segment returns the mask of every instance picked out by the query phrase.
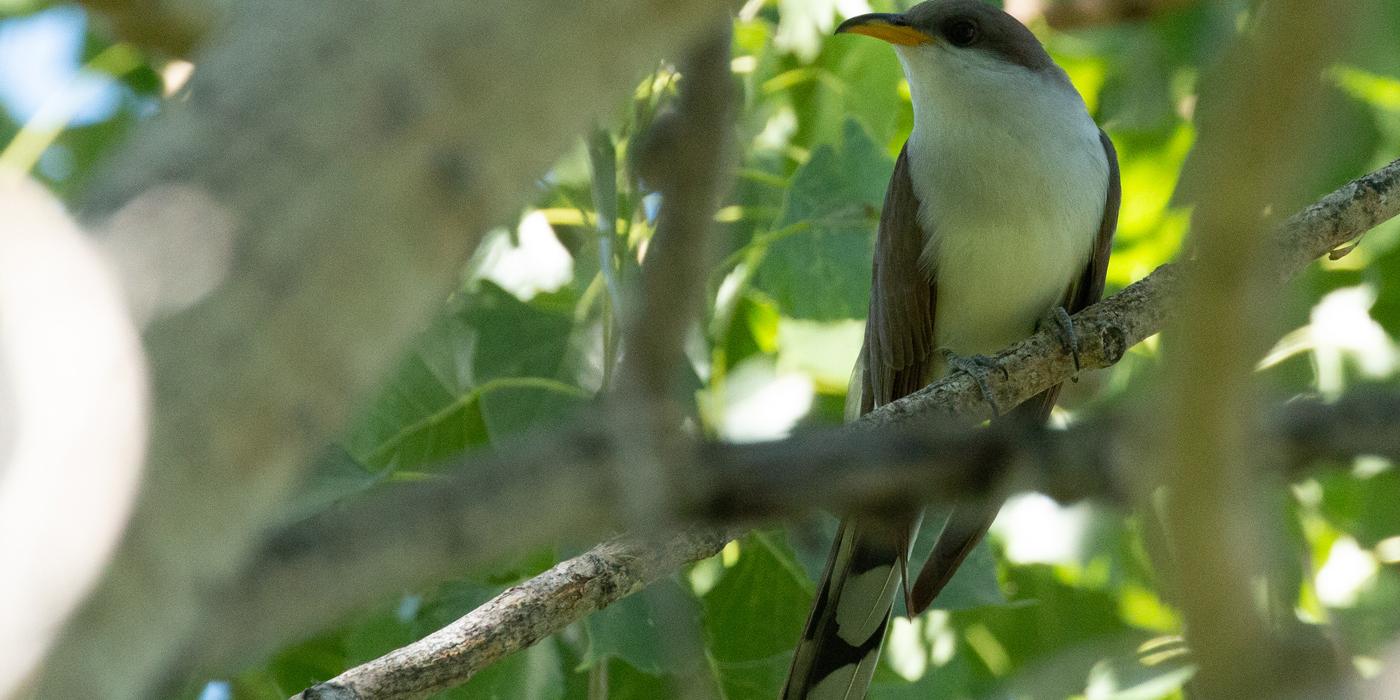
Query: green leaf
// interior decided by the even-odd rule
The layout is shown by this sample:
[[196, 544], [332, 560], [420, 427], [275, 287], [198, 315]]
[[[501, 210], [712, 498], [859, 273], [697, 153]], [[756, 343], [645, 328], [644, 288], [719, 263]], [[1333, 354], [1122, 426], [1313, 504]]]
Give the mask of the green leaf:
[[[664, 651], [666, 647], [646, 593], [627, 597], [589, 616], [584, 623], [588, 633], [588, 647], [582, 664], [586, 666], [607, 662], [610, 657], [620, 659], [641, 672], [656, 675], [665, 671]], [[683, 592], [673, 583], [667, 582], [656, 585], [674, 588], [677, 595]]]
[[710, 656], [725, 697], [729, 699], [760, 698], [767, 700], [776, 697], [786, 675], [792, 650], [805, 622], [812, 597], [810, 586], [792, 551], [782, 543], [780, 534], [756, 532], [738, 542], [738, 560], [727, 568], [719, 582], [703, 597], [704, 623]]
[[336, 632], [301, 642], [278, 653], [268, 664], [268, 673], [284, 695], [294, 694], [302, 689], [335, 676], [350, 665], [345, 653], [342, 636]]
[[556, 420], [579, 404], [588, 394], [560, 378], [565, 369], [573, 323], [571, 292], [544, 294], [524, 303], [495, 285], [484, 281], [478, 290], [466, 296], [435, 321], [418, 340], [379, 396], [353, 425], [346, 441], [348, 452], [371, 469], [405, 469], [430, 464], [539, 423]]
[[1373, 547], [1377, 542], [1400, 534], [1400, 512], [1394, 505], [1400, 501], [1400, 471], [1393, 468], [1363, 479], [1344, 472], [1319, 476], [1323, 489], [1323, 498], [1320, 505], [1322, 514], [1341, 530], [1354, 536], [1363, 547]]
[[795, 173], [782, 211], [772, 230], [787, 234], [773, 237], [757, 276], [757, 286], [774, 298], [783, 314], [793, 318], [825, 321], [865, 317], [868, 301], [873, 238], [892, 163], [856, 122], [846, 121], [843, 143], [839, 147], [821, 146], [812, 153], [810, 160]]
[[441, 697], [466, 700], [556, 700], [565, 696], [565, 671], [562, 655], [554, 638], [549, 638], [523, 651], [508, 656], [478, 673], [465, 685], [443, 693]]
[[625, 663], [614, 659], [607, 666], [608, 679], [607, 688], [607, 700], [653, 700], [657, 698], [672, 697], [676, 695], [676, 689], [666, 678], [642, 672]]
[[895, 51], [886, 43], [851, 37], [825, 42], [816, 66], [822, 72], [822, 78], [802, 85], [795, 99], [802, 115], [800, 136], [805, 144], [836, 143], [843, 138], [844, 122], [853, 118], [868, 129], [881, 147], [907, 137], [912, 111], [899, 89], [903, 76]]

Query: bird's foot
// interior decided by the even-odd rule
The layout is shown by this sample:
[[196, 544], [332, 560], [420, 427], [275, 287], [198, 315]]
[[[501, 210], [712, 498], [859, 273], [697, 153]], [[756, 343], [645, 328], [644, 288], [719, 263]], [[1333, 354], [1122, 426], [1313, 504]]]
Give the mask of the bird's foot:
[[1077, 383], [1081, 366], [1079, 340], [1072, 320], [1066, 309], [1061, 306], [1051, 311], [1040, 325], [1053, 324], [1056, 329], [1064, 349], [1072, 357], [1074, 368], [1074, 373], [1071, 377], [1071, 381]]
[[999, 417], [1001, 413], [989, 384], [988, 379], [990, 371], [999, 371], [1005, 380], [1010, 377], [1007, 370], [999, 365], [995, 359], [987, 355], [977, 354], [966, 356], [959, 355], [947, 348], [938, 348], [939, 352], [950, 369], [963, 372], [970, 376], [977, 385], [985, 400], [991, 408], [993, 415]]

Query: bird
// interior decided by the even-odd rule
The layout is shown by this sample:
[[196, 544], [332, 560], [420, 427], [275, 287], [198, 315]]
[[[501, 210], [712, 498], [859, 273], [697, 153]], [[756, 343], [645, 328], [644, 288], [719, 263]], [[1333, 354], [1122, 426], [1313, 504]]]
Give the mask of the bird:
[[[928, 0], [900, 13], [867, 13], [841, 22], [835, 33], [867, 35], [893, 45], [908, 84], [914, 117], [912, 130], [895, 163], [876, 231], [868, 321], [846, 404], [848, 420], [899, 399], [948, 374], [965, 371], [978, 383], [998, 420], [1046, 422], [1059, 393], [1058, 384], [1002, 415], [988, 389], [990, 354], [1051, 324], [1078, 368], [1077, 343], [1069, 315], [1096, 302], [1102, 294], [1122, 194], [1114, 145], [1092, 118], [1081, 95], [1031, 31], [1012, 16], [979, 0]], [[994, 520], [1000, 504], [968, 504], [954, 508], [918, 578], [910, 583], [908, 558], [920, 517], [846, 519], [840, 525], [781, 697], [785, 700], [865, 697], [901, 582], [910, 616], [926, 610]]]

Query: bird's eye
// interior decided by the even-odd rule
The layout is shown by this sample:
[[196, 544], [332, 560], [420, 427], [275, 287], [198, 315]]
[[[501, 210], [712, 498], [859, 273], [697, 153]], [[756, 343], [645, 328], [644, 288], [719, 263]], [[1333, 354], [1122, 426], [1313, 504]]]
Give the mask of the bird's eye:
[[969, 46], [977, 40], [980, 34], [979, 27], [973, 20], [965, 18], [951, 20], [944, 28], [944, 33], [947, 40], [952, 44], [959, 47]]

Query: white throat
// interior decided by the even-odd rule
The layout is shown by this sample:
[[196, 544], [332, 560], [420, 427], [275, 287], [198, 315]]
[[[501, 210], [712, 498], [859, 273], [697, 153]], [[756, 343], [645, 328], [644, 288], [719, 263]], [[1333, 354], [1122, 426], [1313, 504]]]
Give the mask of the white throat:
[[908, 143], [911, 180], [921, 203], [920, 219], [926, 238], [922, 263], [937, 283], [936, 343], [962, 354], [993, 352], [1032, 333], [1037, 321], [1063, 302], [1066, 290], [1086, 268], [1100, 225], [1106, 199], [1108, 164], [1096, 126], [1078, 94], [1058, 68], [1036, 72], [1004, 62], [984, 52], [958, 51], [936, 44], [899, 49], [913, 99], [914, 128]]

